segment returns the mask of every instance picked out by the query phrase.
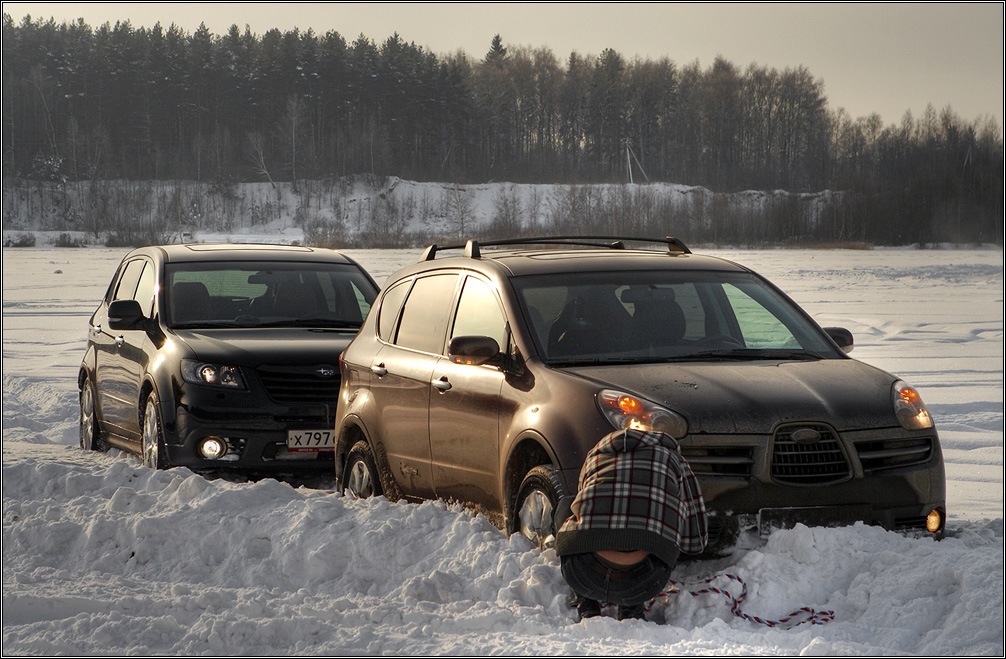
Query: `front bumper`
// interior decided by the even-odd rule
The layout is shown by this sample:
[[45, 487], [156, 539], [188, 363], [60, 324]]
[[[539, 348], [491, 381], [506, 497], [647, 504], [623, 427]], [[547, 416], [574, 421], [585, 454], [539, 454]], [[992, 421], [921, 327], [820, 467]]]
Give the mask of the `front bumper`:
[[[709, 516], [710, 552], [720, 552], [736, 541], [740, 533], [753, 530], [764, 536], [778, 528], [790, 528], [800, 523], [809, 526], [843, 526], [860, 522], [894, 531], [922, 532], [941, 539], [946, 518], [945, 471], [939, 440], [934, 430], [875, 429], [840, 433], [830, 430], [830, 441], [806, 446], [788, 444], [777, 434], [775, 439], [755, 436], [698, 436], [682, 442], [682, 453], [689, 462], [700, 483]], [[939, 514], [935, 532], [926, 529], [932, 512]]]
[[[165, 428], [165, 448], [170, 466], [185, 466], [197, 469], [218, 469], [252, 471], [270, 471], [288, 473], [315, 472], [334, 472], [334, 448], [314, 451], [290, 451], [287, 447], [287, 438], [289, 430], [334, 432], [334, 405], [284, 406], [266, 402], [255, 408], [223, 406], [218, 398], [214, 407], [190, 405], [197, 394], [175, 408], [173, 428]], [[226, 453], [218, 459], [209, 459], [200, 454], [199, 445], [207, 438], [217, 438], [226, 445]]]

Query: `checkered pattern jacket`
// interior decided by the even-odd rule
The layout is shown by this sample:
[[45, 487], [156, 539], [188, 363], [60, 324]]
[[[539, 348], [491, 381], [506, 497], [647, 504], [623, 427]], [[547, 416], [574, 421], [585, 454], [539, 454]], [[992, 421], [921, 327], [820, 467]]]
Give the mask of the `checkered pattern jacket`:
[[679, 552], [694, 554], [701, 553], [707, 544], [706, 512], [699, 485], [675, 439], [664, 433], [625, 429], [613, 432], [601, 439], [588, 454], [579, 476], [578, 492], [571, 505], [571, 515], [561, 526], [556, 536], [555, 550], [560, 555], [606, 550], [646, 550], [674, 566]]

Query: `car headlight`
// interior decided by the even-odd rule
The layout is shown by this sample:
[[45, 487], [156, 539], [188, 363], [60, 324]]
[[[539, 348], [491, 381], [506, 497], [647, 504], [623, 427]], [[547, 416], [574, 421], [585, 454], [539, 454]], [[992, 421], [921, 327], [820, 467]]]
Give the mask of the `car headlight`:
[[925, 429], [933, 427], [933, 422], [930, 414], [924, 404], [918, 391], [904, 382], [899, 380], [893, 384], [892, 395], [895, 414], [899, 422], [905, 429], [914, 430]]
[[683, 438], [687, 433], [687, 422], [682, 416], [652, 402], [627, 393], [613, 390], [602, 390], [597, 398], [600, 409], [611, 424], [617, 429], [627, 428], [648, 431], [656, 431], [663, 432], [677, 439]]
[[238, 367], [208, 363], [195, 360], [186, 359], [181, 361], [181, 373], [184, 380], [191, 383], [223, 386], [231, 388], [244, 388], [244, 384]]

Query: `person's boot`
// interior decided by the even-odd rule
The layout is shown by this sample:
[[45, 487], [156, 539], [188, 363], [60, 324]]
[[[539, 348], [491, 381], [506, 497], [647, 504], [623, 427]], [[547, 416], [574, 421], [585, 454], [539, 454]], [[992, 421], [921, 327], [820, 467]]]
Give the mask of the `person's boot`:
[[625, 620], [636, 619], [645, 620], [645, 608], [643, 604], [639, 604], [632, 606], [619, 606], [617, 612], [618, 621]]
[[598, 617], [601, 613], [601, 604], [595, 600], [582, 597], [572, 591], [568, 601], [570, 606], [576, 608], [578, 612], [580, 620], [587, 618]]
[[577, 610], [581, 620], [583, 619], [595, 617], [601, 615], [601, 608], [600, 603], [595, 600], [584, 598], [577, 604]]

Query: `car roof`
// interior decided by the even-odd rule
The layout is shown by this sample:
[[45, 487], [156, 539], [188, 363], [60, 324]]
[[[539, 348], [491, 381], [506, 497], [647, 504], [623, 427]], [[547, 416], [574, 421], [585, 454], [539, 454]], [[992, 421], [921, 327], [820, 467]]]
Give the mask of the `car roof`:
[[[693, 270], [749, 272], [748, 268], [722, 258], [694, 254], [678, 239], [621, 238], [614, 236], [574, 236], [495, 241], [481, 243], [471, 240], [464, 245], [428, 246], [419, 264], [407, 269], [413, 273], [427, 270], [431, 267], [479, 269], [479, 263], [495, 264], [512, 277], [527, 275], [630, 270]], [[628, 241], [664, 244], [666, 249], [626, 247]], [[436, 258], [441, 252], [463, 249], [465, 254]], [[517, 245], [526, 246], [514, 250]]]
[[194, 243], [190, 244], [172, 244], [153, 246], [136, 249], [129, 255], [145, 254], [169, 263], [273, 260], [288, 262], [325, 262], [355, 264], [353, 260], [332, 249], [297, 245], [259, 244], [255, 243]]

